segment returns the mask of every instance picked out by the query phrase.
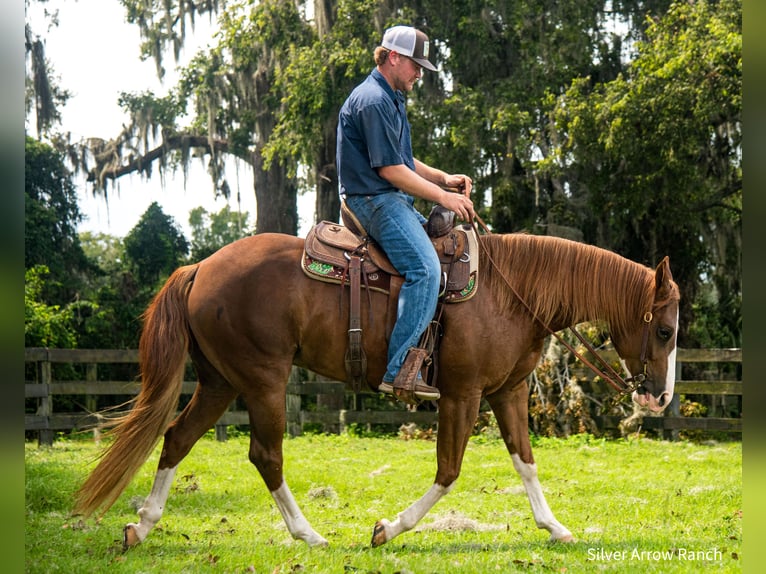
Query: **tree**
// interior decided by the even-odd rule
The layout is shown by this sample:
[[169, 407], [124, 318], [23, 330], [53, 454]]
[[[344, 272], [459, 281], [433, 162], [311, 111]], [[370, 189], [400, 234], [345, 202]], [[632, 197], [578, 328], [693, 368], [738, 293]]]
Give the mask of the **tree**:
[[[229, 186], [225, 176], [224, 159], [231, 155], [253, 168], [257, 211], [256, 225], [259, 232], [270, 231], [297, 234], [297, 184], [288, 167], [276, 161], [266, 161], [262, 151], [273, 130], [281, 100], [274, 84], [274, 71], [284, 64], [294, 46], [302, 44], [309, 31], [294, 2], [284, 0], [268, 0], [261, 2], [250, 1], [233, 4], [221, 15], [219, 45], [198, 54], [183, 72], [179, 85], [164, 97], [148, 93], [122, 95], [121, 104], [131, 119], [122, 132], [111, 140], [92, 138], [82, 145], [69, 146], [78, 166], [87, 173], [96, 193], [107, 194], [109, 182], [135, 171], [149, 177], [155, 164], [161, 169], [177, 165], [188, 166], [194, 150], [209, 157], [207, 165], [216, 193], [228, 198]], [[211, 1], [197, 4], [180, 1], [163, 3], [161, 7], [148, 0], [122, 0], [128, 11], [128, 21], [138, 24], [144, 39], [142, 53], [155, 59], [159, 76], [164, 74], [162, 63], [164, 48], [171, 46], [177, 56], [186, 34], [186, 25], [200, 15], [217, 13], [225, 2]], [[178, 123], [190, 105], [196, 113], [189, 126], [183, 127]]]
[[146, 286], [152, 290], [169, 276], [172, 271], [183, 263], [189, 249], [188, 243], [182, 232], [172, 218], [164, 213], [157, 203], [153, 202], [141, 217], [137, 225], [129, 232], [124, 241], [126, 257], [131, 265], [140, 284]]
[[588, 79], [578, 79], [559, 101], [556, 113], [561, 143], [556, 156], [547, 167], [568, 179], [572, 193], [582, 197], [582, 227], [587, 241], [609, 247], [634, 260], [652, 264], [670, 254], [674, 275], [682, 290], [682, 326], [693, 323], [692, 309], [704, 277], [712, 280], [718, 292], [719, 303], [731, 312], [731, 321], [724, 321], [723, 330], [731, 334], [739, 331], [741, 280], [741, 97], [742, 91], [741, 0], [723, 0], [719, 2], [675, 3], [664, 17], [651, 20], [646, 30], [647, 41], [637, 44], [638, 53], [625, 74], [592, 88]]
[[[337, 179], [334, 169], [335, 129], [339, 104], [372, 67], [372, 52], [386, 26], [403, 22], [423, 28], [433, 40], [439, 74], [427, 74], [407, 99], [416, 156], [434, 165], [474, 175], [476, 205], [495, 230], [561, 234], [610, 248], [632, 258], [655, 265], [660, 255], [671, 253], [675, 273], [685, 284], [684, 300], [691, 303], [704, 276], [716, 285], [708, 295], [734, 318], [727, 330], [737, 333], [739, 274], [729, 277], [723, 272], [738, 255], [739, 230], [738, 179], [739, 129], [738, 120], [740, 81], [729, 82], [730, 57], [741, 40], [741, 2], [730, 0], [674, 4], [669, 0], [586, 0], [582, 2], [438, 0], [375, 3], [364, 0], [315, 0], [312, 21], [303, 1], [278, 0], [190, 3], [179, 1], [123, 0], [129, 20], [142, 30], [144, 57], [153, 57], [162, 76], [165, 51], [177, 53], [194, 18], [219, 14], [216, 45], [196, 55], [168, 95], [124, 94], [120, 102], [131, 118], [123, 132], [110, 141], [90, 139], [85, 153], [72, 153], [100, 193], [116, 178], [135, 171], [150, 176], [155, 170], [187, 165], [195, 157], [204, 157], [218, 194], [229, 195], [224, 159], [235, 157], [253, 169], [257, 202], [256, 230], [296, 233], [296, 196], [302, 185], [317, 187], [317, 215], [326, 220], [337, 217]], [[712, 187], [728, 178], [734, 192], [714, 205]], [[690, 51], [707, 32], [721, 51]], [[669, 213], [682, 224], [674, 228], [653, 224]], [[692, 321], [689, 308], [683, 308], [682, 324]], [[694, 59], [684, 68], [682, 52]], [[694, 88], [705, 85], [708, 95]]]
[[41, 295], [48, 303], [59, 304], [68, 302], [75, 298], [78, 290], [81, 286], [83, 273], [93, 272], [93, 267], [82, 250], [76, 228], [81, 219], [77, 201], [77, 196], [70, 172], [66, 169], [61, 154], [48, 145], [27, 137], [25, 144], [25, 269], [44, 264], [49, 272], [49, 279], [42, 288]]
[[103, 233], [81, 232], [79, 235], [81, 245], [86, 257], [96, 265], [103, 275], [108, 275], [116, 272], [125, 266], [126, 257], [122, 239], [115, 236]]
[[[80, 235], [83, 249], [87, 255], [98, 267], [99, 273], [89, 276], [85, 290], [87, 297], [93, 303], [89, 308], [76, 308], [75, 316], [79, 345], [88, 348], [137, 348], [141, 326], [140, 318], [155, 292], [155, 286], [142, 284], [135, 274], [133, 262], [126, 256], [124, 242], [121, 238], [103, 234], [94, 234], [87, 232]], [[124, 372], [123, 367], [109, 366], [112, 373]]]
[[73, 313], [71, 307], [47, 304], [43, 299], [45, 277], [48, 273], [48, 269], [43, 265], [36, 265], [26, 270], [24, 299], [25, 307], [25, 347], [43, 347], [72, 348], [76, 347], [77, 339], [74, 327]]
[[189, 218], [192, 234], [190, 259], [195, 262], [207, 257], [222, 247], [247, 235], [248, 216], [247, 212], [243, 213], [233, 212], [226, 206], [217, 213], [210, 214], [202, 207], [195, 208], [190, 213]]
[[[54, 69], [46, 55], [44, 42], [25, 21], [25, 104], [27, 117], [33, 109], [36, 125], [37, 137], [40, 138], [51, 131], [53, 127], [60, 122], [60, 109], [66, 102], [71, 94], [66, 90], [60, 87]], [[45, 12], [52, 25], [57, 25], [57, 14]], [[29, 7], [31, 0], [25, 0], [25, 10]]]
[[[317, 188], [317, 217], [327, 220], [337, 218], [338, 204], [334, 156], [337, 111], [350, 90], [372, 68], [372, 51], [387, 25], [410, 22], [425, 29], [435, 40], [438, 58], [445, 64], [443, 75], [425, 75], [423, 89], [410, 96], [416, 153], [431, 163], [478, 175], [477, 203], [492, 200], [493, 221], [500, 232], [548, 224], [549, 206], [561, 203], [563, 182], [547, 180], [536, 168], [537, 157], [547, 157], [553, 144], [549, 114], [556, 95], [581, 74], [609, 80], [620, 70], [620, 42], [608, 15], [615, 2], [598, 0], [552, 6], [543, 0], [480, 3], [448, 0], [378, 4], [357, 0], [314, 1], [314, 20], [307, 19], [304, 2], [269, 0], [231, 4], [167, 2], [160, 6], [148, 0], [124, 0], [130, 22], [137, 23], [145, 40], [141, 53], [155, 59], [159, 76], [165, 72], [162, 63], [164, 48], [171, 46], [176, 54], [196, 16], [220, 12], [218, 45], [195, 58], [178, 87], [162, 98], [151, 94], [124, 95], [123, 104], [132, 121], [113, 141], [92, 140], [88, 148], [97, 165], [82, 164], [99, 193], [106, 193], [108, 182], [127, 173], [140, 172], [150, 176], [153, 165], [189, 164], [192, 149], [209, 157], [208, 165], [217, 193], [229, 196], [222, 158], [235, 156], [253, 167], [257, 203], [256, 230], [296, 233], [296, 174], [306, 173], [306, 183]], [[628, 19], [643, 11], [666, 6], [668, 0], [628, 1], [617, 3]], [[189, 127], [181, 127], [177, 122], [190, 103], [196, 113]]]
[[378, 26], [385, 8], [373, 3], [354, 0], [325, 1], [317, 0], [314, 4], [315, 34], [310, 36], [307, 43], [295, 48], [287, 65], [275, 70], [275, 82], [282, 96], [282, 109], [270, 138], [263, 149], [267, 159], [277, 159], [292, 167], [294, 173], [299, 165], [307, 166], [307, 183], [316, 189], [316, 220], [338, 221], [340, 206], [335, 160], [338, 113], [344, 101], [355, 85], [361, 81], [374, 65], [372, 54], [382, 33]]

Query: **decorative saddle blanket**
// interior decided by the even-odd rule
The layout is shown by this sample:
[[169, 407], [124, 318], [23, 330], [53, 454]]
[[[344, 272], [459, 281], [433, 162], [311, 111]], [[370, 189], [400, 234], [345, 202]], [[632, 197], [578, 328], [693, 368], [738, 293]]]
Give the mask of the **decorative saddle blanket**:
[[[307, 235], [301, 267], [307, 276], [322, 281], [336, 283], [348, 282], [349, 264], [352, 256], [360, 256], [363, 287], [389, 294], [392, 276], [400, 276], [380, 247], [370, 238], [353, 232], [351, 228], [337, 223], [323, 221], [314, 226]], [[430, 238], [441, 262], [442, 274], [442, 289], [441, 296], [445, 302], [455, 303], [468, 300], [476, 293], [478, 286], [478, 241], [475, 230], [468, 224], [453, 228], [440, 237]]]

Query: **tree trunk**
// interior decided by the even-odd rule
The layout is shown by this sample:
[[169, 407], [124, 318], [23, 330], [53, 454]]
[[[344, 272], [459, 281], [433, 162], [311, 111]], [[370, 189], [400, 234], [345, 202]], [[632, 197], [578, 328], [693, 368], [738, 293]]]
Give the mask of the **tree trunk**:
[[315, 169], [317, 177], [316, 213], [317, 221], [327, 220], [336, 222], [339, 220], [340, 200], [338, 193], [338, 182], [336, 165], [337, 115], [333, 115], [325, 124], [322, 145]]
[[253, 160], [254, 168], [254, 188], [256, 200], [256, 233], [277, 232], [296, 236], [298, 231], [297, 218], [297, 186], [295, 180], [288, 177], [285, 168], [275, 161], [267, 168], [259, 145], [255, 151]]
[[[340, 202], [338, 195], [338, 185], [336, 164], [337, 110], [334, 110], [325, 122], [323, 128], [322, 141], [314, 168], [316, 179], [316, 196], [315, 211], [316, 221], [324, 220], [337, 222], [339, 220]], [[315, 19], [317, 32], [320, 42], [331, 31], [335, 23], [336, 17], [335, 3], [331, 0], [314, 0]]]

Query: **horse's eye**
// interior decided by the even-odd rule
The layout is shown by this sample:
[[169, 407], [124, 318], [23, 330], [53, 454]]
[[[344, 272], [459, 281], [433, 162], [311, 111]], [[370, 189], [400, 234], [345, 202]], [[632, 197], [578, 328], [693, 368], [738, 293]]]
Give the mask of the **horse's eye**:
[[665, 342], [669, 341], [673, 333], [672, 328], [660, 326], [657, 330], [657, 336], [661, 341]]

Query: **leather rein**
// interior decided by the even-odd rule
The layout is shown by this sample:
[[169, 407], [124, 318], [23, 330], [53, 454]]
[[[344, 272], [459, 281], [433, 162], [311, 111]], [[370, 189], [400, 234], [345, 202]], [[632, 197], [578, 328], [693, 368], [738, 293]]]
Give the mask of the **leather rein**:
[[[643, 365], [643, 372], [634, 376], [623, 378], [593, 347], [573, 325], [568, 328], [601, 365], [601, 367], [594, 364], [577, 350], [538, 316], [521, 296], [495, 262], [483, 242], [479, 242], [485, 254], [495, 270], [499, 274], [515, 296], [538, 323], [541, 325], [575, 356], [579, 360], [614, 388], [622, 396], [637, 390], [646, 379], [648, 357], [647, 359], [649, 329], [653, 316], [652, 311], [647, 311], [643, 317], [643, 327], [641, 353], [640, 359]], [[471, 224], [478, 236], [479, 232], [479, 224], [486, 234], [493, 234], [478, 215], [474, 213], [474, 218]]]

